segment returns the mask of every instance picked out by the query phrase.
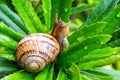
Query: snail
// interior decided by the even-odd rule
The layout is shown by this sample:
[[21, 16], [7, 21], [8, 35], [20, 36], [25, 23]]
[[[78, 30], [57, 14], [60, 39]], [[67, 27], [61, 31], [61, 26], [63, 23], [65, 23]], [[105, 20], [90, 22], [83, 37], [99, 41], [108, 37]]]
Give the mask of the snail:
[[16, 61], [18, 62], [18, 66], [19, 65], [27, 71], [32, 72], [38, 72], [44, 69], [47, 64], [53, 61], [54, 61], [58, 54], [68, 47], [68, 44], [67, 37], [69, 33], [68, 23], [64, 23], [64, 22], [60, 20], [55, 22], [54, 28], [51, 34], [37, 33], [31, 34], [26, 36], [21, 40], [20, 41], [17, 46], [16, 51]]

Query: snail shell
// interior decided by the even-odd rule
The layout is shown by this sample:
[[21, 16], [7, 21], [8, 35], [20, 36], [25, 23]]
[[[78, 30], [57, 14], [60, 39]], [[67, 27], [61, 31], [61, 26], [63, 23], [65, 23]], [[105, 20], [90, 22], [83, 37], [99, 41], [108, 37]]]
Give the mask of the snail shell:
[[32, 34], [28, 35], [21, 40], [18, 44], [17, 48], [16, 49], [16, 59], [18, 63], [21, 67], [26, 69], [27, 71], [32, 72], [37, 72], [43, 69], [47, 64], [51, 62], [56, 58], [59, 53], [60, 49], [58, 41], [52, 36], [48, 34], [38, 33], [34, 34]]

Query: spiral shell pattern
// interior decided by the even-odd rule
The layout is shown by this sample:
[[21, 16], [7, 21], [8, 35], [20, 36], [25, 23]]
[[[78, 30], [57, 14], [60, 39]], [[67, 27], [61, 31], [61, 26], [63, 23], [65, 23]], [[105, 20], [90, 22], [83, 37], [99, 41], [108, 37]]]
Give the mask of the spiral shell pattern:
[[37, 72], [43, 69], [47, 64], [51, 62], [56, 58], [59, 53], [59, 44], [57, 40], [52, 36], [47, 34], [39, 33], [35, 33], [37, 34], [32, 34], [28, 35], [21, 40], [18, 44], [18, 45], [16, 49], [16, 59], [18, 63], [21, 67], [26, 69], [27, 71], [32, 72]]

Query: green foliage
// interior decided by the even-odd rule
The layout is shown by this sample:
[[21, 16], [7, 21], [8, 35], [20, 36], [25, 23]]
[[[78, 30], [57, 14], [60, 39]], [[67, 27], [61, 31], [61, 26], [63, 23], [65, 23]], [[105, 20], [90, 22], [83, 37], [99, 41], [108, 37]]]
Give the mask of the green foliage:
[[0, 0], [0, 4], [3, 4], [7, 6], [12, 9], [13, 7], [10, 0]]
[[55, 21], [56, 10], [58, 13], [58, 18], [65, 22], [68, 22], [70, 17], [71, 12], [71, 8], [72, 0], [51, 0], [52, 5], [51, 16], [51, 24], [52, 28]]
[[14, 29], [16, 31], [22, 34], [22, 35], [26, 35], [26, 33], [20, 28], [22, 28], [27, 32], [25, 28], [24, 24], [18, 16], [19, 15], [17, 15], [11, 10], [7, 7], [3, 5], [0, 4], [0, 13], [1, 17], [0, 15], [0, 20], [4, 21], [4, 23], [5, 23], [10, 27]]
[[1, 49], [0, 53], [0, 57], [6, 58], [7, 59], [11, 61], [15, 61], [15, 56], [14, 52], [10, 51], [2, 51]]
[[[94, 80], [98, 79], [96, 80], [113, 80], [113, 77], [109, 75], [102, 72], [95, 70], [97, 71], [93, 70], [90, 70], [86, 72], [82, 71], [81, 70], [81, 74], [84, 74], [82, 75], [87, 76], [87, 78], [89, 77], [90, 79]], [[86, 79], [84, 80], [90, 80], [88, 79]]]
[[107, 45], [113, 47], [119, 47], [120, 46], [119, 42], [120, 44], [120, 39], [118, 39], [114, 41], [108, 43]]
[[18, 70], [18, 69], [16, 65], [14, 65], [14, 63], [4, 58], [0, 57], [0, 72], [12, 72]]
[[42, 0], [43, 7], [42, 5], [43, 9], [45, 18], [45, 22], [47, 27], [47, 30], [50, 31], [51, 23], [51, 0]]
[[11, 38], [5, 35], [1, 34], [0, 35], [0, 46], [3, 46], [12, 50], [15, 50], [17, 45], [17, 42]]
[[87, 53], [93, 50], [98, 49], [100, 46], [101, 48], [101, 45], [105, 44], [110, 38], [110, 36], [108, 35], [98, 35], [87, 39], [84, 41], [80, 43], [78, 41], [78, 45], [77, 43], [74, 45], [69, 47], [69, 49], [65, 51], [59, 56], [57, 61], [55, 62], [59, 65], [57, 66], [64, 67], [71, 65], [73, 62], [78, 63], [80, 61], [81, 57], [84, 57], [82, 56], [89, 54]]
[[[100, 23], [96, 23], [89, 25], [85, 26], [83, 29], [75, 31], [75, 32], [68, 37], [69, 42], [70, 44], [74, 42], [77, 42], [79, 39], [80, 42], [84, 40], [89, 37], [91, 37], [100, 33], [100, 31], [101, 33], [104, 28], [106, 24], [107, 23], [103, 23], [99, 22]], [[97, 27], [97, 28], [94, 27], [98, 26]], [[78, 34], [79, 34], [79, 35], [78, 36]]]
[[120, 71], [112, 70], [101, 68], [97, 68], [91, 71], [95, 71], [103, 73], [112, 77], [113, 77], [112, 80], [119, 80], [120, 72]]
[[112, 9], [113, 11], [114, 6], [120, 1], [118, 0], [103, 0], [103, 3], [101, 5], [96, 8], [96, 9], [88, 18], [84, 23], [83, 25], [88, 25], [95, 22], [100, 21], [103, 19], [105, 18], [103, 17], [106, 17], [111, 11]]
[[50, 79], [48, 80], [53, 80], [54, 68], [54, 63], [49, 70], [49, 73], [47, 75], [47, 79], [45, 80]]
[[47, 28], [42, 25], [40, 20], [37, 16], [35, 12], [33, 7], [32, 6], [28, 1], [29, 0], [20, 0], [22, 1], [16, 0], [12, 0], [13, 4], [15, 7], [18, 13], [23, 20], [29, 32], [30, 33], [43, 32], [47, 31], [46, 30], [46, 29]]
[[99, 49], [93, 51], [89, 53], [87, 54], [89, 55], [85, 55], [81, 60], [80, 63], [89, 62], [90, 61], [97, 60], [108, 57], [108, 56], [116, 54], [116, 50], [112, 48], [108, 47], [107, 48]]
[[[0, 0], [0, 4], [2, 4], [6, 5], [8, 3], [4, 0]], [[8, 0], [8, 2], [9, 2], [9, 1]]]
[[[20, 79], [25, 80], [34, 80], [34, 78], [30, 73], [23, 71], [20, 71], [16, 72], [10, 75], [5, 77], [6, 78], [0, 79], [3, 80], [22, 80]], [[24, 75], [23, 76], [23, 74], [24, 74]]]
[[111, 34], [117, 29], [120, 24], [119, 21], [120, 21], [120, 17], [118, 16], [117, 16], [120, 12], [120, 5], [119, 5], [111, 12], [110, 13], [110, 14], [101, 21], [105, 22], [109, 22], [107, 23], [109, 24], [105, 25], [110, 27], [106, 27], [103, 31], [102, 33], [107, 34]]
[[71, 15], [77, 13], [79, 13], [83, 11], [88, 10], [92, 8], [94, 8], [94, 6], [88, 6], [90, 5], [86, 6], [82, 6], [78, 7], [73, 7], [71, 11]]
[[[86, 71], [81, 71], [81, 74], [85, 76], [81, 76], [85, 78], [87, 78], [87, 79], [85, 79], [85, 80], [91, 80], [91, 79], [95, 80], [94, 79], [98, 79], [98, 80], [119, 80], [120, 72], [119, 71], [113, 70], [112, 69], [106, 69], [106, 68], [96, 68], [96, 69], [89, 70], [86, 72]], [[91, 78], [91, 79], [88, 79], [88, 77]], [[108, 66], [109, 67], [109, 66]], [[84, 79], [83, 80], [84, 80]]]
[[[68, 73], [71, 77], [72, 76], [71, 80], [81, 80], [82, 79], [81, 76], [79, 68], [76, 64], [72, 64], [70, 68], [68, 70], [69, 72]], [[69, 74], [69, 73], [70, 73], [71, 74]]]
[[[24, 36], [20, 34], [7, 26], [3, 23], [0, 23], [0, 33], [3, 34], [7, 35], [8, 36], [17, 41], [21, 40], [23, 37]], [[17, 37], [16, 38], [16, 36], [17, 36]]]
[[56, 80], [67, 80], [67, 75], [61, 68], [59, 72]]
[[56, 14], [57, 10], [58, 11], [60, 4], [60, 0], [51, 0], [51, 4], [55, 4], [50, 6], [52, 6], [51, 13], [51, 27], [55, 26], [54, 25], [54, 23], [56, 19], [55, 20]]
[[[120, 56], [118, 55], [112, 55], [106, 58], [101, 59], [94, 61], [92, 61], [84, 63], [79, 63], [78, 65], [80, 69], [85, 70], [91, 69], [97, 67], [107, 65], [114, 63], [115, 63], [115, 62], [120, 60]], [[100, 64], [98, 64], [99, 62]], [[103, 64], [101, 64], [101, 63], [102, 63]], [[87, 66], [87, 67], [86, 68], [86, 66]]]
[[[9, 73], [4, 78], [0, 79], [1, 80], [55, 80], [116, 80], [120, 79], [116, 76], [120, 76], [120, 73], [114, 70], [107, 70], [102, 68], [98, 68], [96, 67], [100, 67], [113, 64], [117, 61], [120, 61], [120, 47], [119, 43], [120, 39], [119, 35], [120, 31], [119, 29], [120, 21], [120, 4], [118, 4], [119, 0], [103, 0], [103, 2], [97, 7], [94, 5], [78, 6], [82, 4], [81, 3], [76, 7], [77, 6], [73, 7], [72, 6], [76, 0], [72, 1], [73, 0], [42, 0], [42, 4], [40, 3], [37, 9], [35, 6], [38, 4], [34, 4], [28, 0], [11, 0], [12, 2], [5, 0], [1, 0], [0, 3], [0, 57], [0, 75], [2, 74]], [[65, 22], [69, 22], [70, 20], [70, 16], [74, 16], [82, 12], [84, 13], [88, 11], [85, 10], [91, 10], [92, 12], [85, 22], [79, 28], [73, 25], [74, 28], [76, 28], [72, 33], [70, 29], [71, 34], [68, 36], [68, 40], [70, 44], [68, 48], [62, 52], [61, 53], [56, 59], [56, 60], [46, 66], [46, 68], [38, 73], [31, 73], [21, 70], [15, 61], [15, 50], [18, 43], [24, 36], [28, 34], [41, 32], [46, 33], [50, 33], [53, 28], [54, 25], [56, 12], [58, 12], [58, 18]], [[40, 18], [39, 13], [41, 13], [42, 18]], [[90, 2], [90, 0], [86, 1]], [[44, 22], [41, 21], [46, 21]]]
[[58, 17], [65, 22], [68, 22], [69, 20], [70, 15], [71, 11], [71, 8], [72, 0], [60, 0], [58, 11]]
[[53, 72], [53, 64], [52, 66], [48, 65], [45, 69], [40, 72], [36, 77], [35, 80], [52, 80]]

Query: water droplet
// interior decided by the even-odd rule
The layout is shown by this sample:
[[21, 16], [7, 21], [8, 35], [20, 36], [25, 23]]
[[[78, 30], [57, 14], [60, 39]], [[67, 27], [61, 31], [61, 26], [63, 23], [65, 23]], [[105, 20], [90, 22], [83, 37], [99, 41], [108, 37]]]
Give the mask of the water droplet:
[[88, 46], [84, 46], [84, 49], [87, 50], [88, 48]]
[[47, 10], [45, 8], [44, 13], [47, 13]]
[[120, 17], [120, 11], [117, 15], [117, 17]]
[[104, 44], [104, 42], [101, 42], [101, 44]]
[[77, 41], [81, 42], [81, 41], [85, 40], [84, 39], [83, 35], [82, 37], [77, 38]]
[[65, 8], [65, 12], [69, 11], [67, 10], [69, 9]]

